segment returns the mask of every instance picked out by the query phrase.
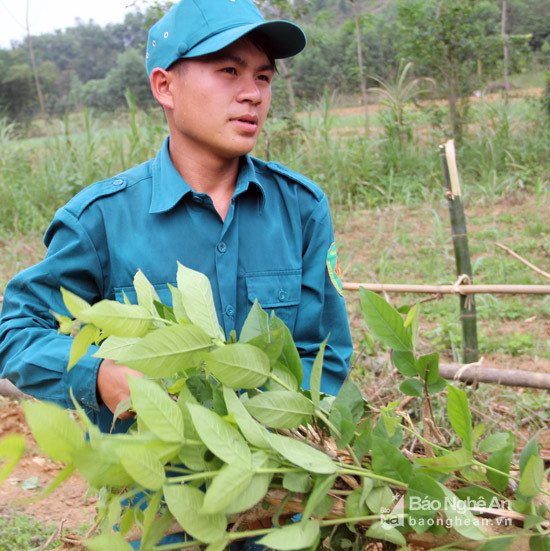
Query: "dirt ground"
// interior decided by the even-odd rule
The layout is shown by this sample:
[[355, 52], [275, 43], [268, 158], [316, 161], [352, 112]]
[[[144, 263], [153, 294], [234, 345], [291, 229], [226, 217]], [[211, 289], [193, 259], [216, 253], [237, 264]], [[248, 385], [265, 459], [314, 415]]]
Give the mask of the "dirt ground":
[[[41, 453], [26, 423], [24, 414], [19, 402], [0, 396], [0, 439], [9, 434], [17, 433], [26, 435], [26, 453], [14, 470], [0, 486], [0, 515], [17, 513], [31, 515], [41, 523], [58, 525], [63, 522], [63, 527], [71, 531], [75, 531], [84, 526], [89, 526], [94, 522], [96, 497], [92, 495], [87, 496], [87, 482], [77, 474], [73, 474], [64, 484], [43, 500], [34, 500], [55, 478], [62, 468], [61, 464], [52, 462]], [[31, 488], [25, 489], [28, 484]]]

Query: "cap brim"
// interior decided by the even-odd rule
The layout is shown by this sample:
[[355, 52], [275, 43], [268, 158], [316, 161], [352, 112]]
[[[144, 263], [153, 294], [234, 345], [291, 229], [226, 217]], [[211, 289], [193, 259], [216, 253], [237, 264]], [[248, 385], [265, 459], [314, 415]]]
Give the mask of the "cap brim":
[[305, 35], [300, 27], [288, 21], [275, 20], [265, 22], [250, 24], [232, 28], [205, 39], [191, 49], [182, 56], [184, 58], [190, 58], [210, 54], [219, 51], [254, 30], [260, 31], [268, 40], [270, 52], [275, 59], [287, 58], [295, 55], [301, 52], [306, 46], [306, 39]]

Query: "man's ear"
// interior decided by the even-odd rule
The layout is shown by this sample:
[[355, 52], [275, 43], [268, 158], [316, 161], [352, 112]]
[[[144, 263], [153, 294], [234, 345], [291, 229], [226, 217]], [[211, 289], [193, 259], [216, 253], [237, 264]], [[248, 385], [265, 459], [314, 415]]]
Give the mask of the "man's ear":
[[172, 90], [170, 85], [174, 75], [168, 71], [158, 67], [152, 70], [150, 78], [150, 83], [152, 92], [157, 101], [165, 108], [170, 109], [174, 109], [174, 103], [172, 94]]

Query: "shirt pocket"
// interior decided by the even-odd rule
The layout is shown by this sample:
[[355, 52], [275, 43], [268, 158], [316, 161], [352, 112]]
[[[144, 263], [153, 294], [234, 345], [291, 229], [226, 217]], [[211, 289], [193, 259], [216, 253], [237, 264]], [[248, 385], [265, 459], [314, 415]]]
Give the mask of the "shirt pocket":
[[301, 297], [301, 270], [296, 270], [272, 271], [250, 273], [245, 275], [247, 295], [251, 306], [257, 298], [261, 307], [268, 312], [273, 311], [289, 328], [292, 331], [294, 327]]
[[[115, 295], [115, 300], [124, 304], [124, 294], [131, 304], [138, 304], [137, 294], [133, 286], [129, 286], [127, 287], [119, 287], [114, 289]], [[171, 292], [166, 283], [162, 284], [154, 284], [153, 286], [159, 297], [161, 303], [167, 306], [172, 306], [172, 297]]]

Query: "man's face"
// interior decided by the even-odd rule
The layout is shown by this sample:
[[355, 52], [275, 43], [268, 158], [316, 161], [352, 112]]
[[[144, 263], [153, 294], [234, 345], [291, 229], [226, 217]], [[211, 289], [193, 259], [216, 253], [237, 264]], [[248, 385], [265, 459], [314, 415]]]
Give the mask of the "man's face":
[[267, 56], [244, 38], [216, 53], [186, 60], [170, 71], [174, 76], [171, 87], [174, 104], [173, 115], [174, 127], [171, 133], [171, 147], [185, 147], [186, 154], [213, 155], [222, 160], [230, 160], [250, 152], [254, 147], [268, 112], [271, 99], [271, 85], [274, 69]]

